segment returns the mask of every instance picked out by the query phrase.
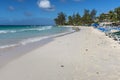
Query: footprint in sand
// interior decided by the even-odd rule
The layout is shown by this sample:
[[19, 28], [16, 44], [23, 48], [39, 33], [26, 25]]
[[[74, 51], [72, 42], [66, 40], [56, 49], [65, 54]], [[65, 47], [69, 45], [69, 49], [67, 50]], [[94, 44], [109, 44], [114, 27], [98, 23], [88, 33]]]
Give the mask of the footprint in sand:
[[61, 65], [61, 67], [64, 67], [64, 65]]
[[84, 50], [87, 51], [88, 51], [88, 49]]

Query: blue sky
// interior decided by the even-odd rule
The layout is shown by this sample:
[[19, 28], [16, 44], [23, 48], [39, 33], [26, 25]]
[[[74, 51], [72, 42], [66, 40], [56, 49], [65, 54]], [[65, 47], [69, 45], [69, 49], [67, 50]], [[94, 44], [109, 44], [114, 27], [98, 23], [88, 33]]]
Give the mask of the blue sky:
[[58, 15], [56, 14], [62, 11], [67, 15], [71, 15], [78, 12], [81, 14], [79, 15], [83, 15], [83, 14], [84, 9], [90, 9], [88, 10], [96, 9], [97, 11], [97, 15], [104, 12], [106, 13], [110, 10], [114, 10], [113, 9], [120, 6], [120, 0], [0, 0], [0, 24], [3, 25], [7, 24], [18, 25], [23, 25], [27, 24], [31, 25], [34, 24], [40, 25], [38, 24], [45, 25], [50, 25], [54, 24], [54, 23], [53, 19]]

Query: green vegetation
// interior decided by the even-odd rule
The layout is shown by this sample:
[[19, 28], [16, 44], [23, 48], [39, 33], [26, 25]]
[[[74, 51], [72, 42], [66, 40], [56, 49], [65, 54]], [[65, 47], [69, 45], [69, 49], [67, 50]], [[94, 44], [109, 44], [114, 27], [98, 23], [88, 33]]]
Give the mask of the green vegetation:
[[94, 9], [90, 11], [90, 10], [85, 9], [82, 17], [79, 13], [75, 13], [71, 16], [70, 14], [68, 17], [62, 12], [58, 13], [58, 14], [57, 18], [54, 19], [57, 26], [58, 25], [73, 25], [77, 26], [82, 25], [91, 25], [92, 23], [105, 22], [105, 21], [108, 22], [115, 22], [119, 24], [120, 20], [120, 7], [117, 8], [113, 9], [115, 10], [111, 10], [107, 13], [102, 13], [98, 16], [96, 16], [97, 11]]
[[96, 17], [96, 13], [97, 11], [96, 10], [92, 10], [90, 13], [90, 11], [85, 9], [84, 12], [84, 14], [82, 18], [82, 24], [89, 25], [91, 25], [94, 21]]
[[108, 13], [104, 13], [100, 14], [100, 16], [98, 18], [100, 23], [101, 22], [105, 21], [114, 22], [120, 22], [120, 7], [116, 8], [114, 10], [110, 10]]
[[76, 25], [74, 26], [83, 25], [89, 25], [94, 22], [94, 19], [95, 21], [97, 11], [94, 9], [90, 12], [90, 11], [86, 9], [84, 10], [84, 14], [81, 18], [81, 15], [78, 13], [74, 13], [71, 17], [71, 15], [67, 17], [66, 16], [63, 12], [58, 13], [57, 19], [56, 17], [54, 20], [57, 26], [58, 25]]
[[58, 13], [58, 14], [57, 18], [54, 19], [57, 26], [58, 25], [65, 25], [66, 21], [66, 15], [62, 12]]
[[68, 20], [67, 24], [72, 25], [80, 25], [81, 23], [81, 15], [80, 17], [79, 13], [75, 14], [71, 15], [73, 16], [68, 16]]

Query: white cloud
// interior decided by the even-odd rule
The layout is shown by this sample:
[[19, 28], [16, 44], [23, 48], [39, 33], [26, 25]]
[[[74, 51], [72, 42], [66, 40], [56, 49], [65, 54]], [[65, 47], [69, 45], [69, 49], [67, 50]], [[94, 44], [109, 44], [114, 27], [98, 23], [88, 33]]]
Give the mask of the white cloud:
[[50, 1], [46, 0], [41, 0], [39, 3], [39, 7], [44, 8], [50, 8], [51, 6]]
[[47, 10], [54, 10], [54, 6], [52, 5], [51, 4], [49, 0], [38, 0], [38, 2], [37, 3], [40, 8]]

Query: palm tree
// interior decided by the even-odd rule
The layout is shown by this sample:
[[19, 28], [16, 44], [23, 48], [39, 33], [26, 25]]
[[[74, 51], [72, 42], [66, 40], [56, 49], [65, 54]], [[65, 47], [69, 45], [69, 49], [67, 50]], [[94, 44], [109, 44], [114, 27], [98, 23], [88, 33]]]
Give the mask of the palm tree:
[[73, 17], [72, 16], [68, 16], [68, 23], [69, 25], [73, 25]]
[[120, 21], [120, 7], [116, 8], [115, 7], [114, 11], [117, 16], [117, 20]]
[[117, 16], [113, 11], [109, 11], [108, 15], [109, 14], [108, 16], [110, 21], [117, 21]]
[[93, 22], [91, 17], [90, 12], [89, 10], [85, 9], [84, 12], [84, 14], [82, 18], [82, 24], [87, 25], [89, 25]]
[[94, 9], [93, 9], [90, 14], [91, 15], [91, 19], [94, 21], [95, 20], [97, 11]]
[[57, 26], [58, 25], [65, 25], [66, 21], [66, 16], [63, 12], [59, 12], [61, 13], [58, 13], [57, 19], [56, 17], [54, 20]]

